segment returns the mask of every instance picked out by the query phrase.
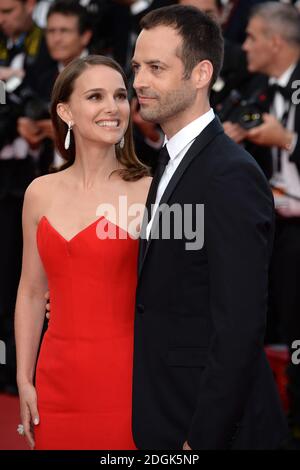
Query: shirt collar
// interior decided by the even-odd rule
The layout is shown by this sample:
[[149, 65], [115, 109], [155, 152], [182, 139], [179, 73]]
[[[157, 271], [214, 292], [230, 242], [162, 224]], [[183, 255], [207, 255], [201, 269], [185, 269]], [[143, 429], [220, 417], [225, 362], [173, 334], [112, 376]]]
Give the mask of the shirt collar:
[[178, 132], [177, 132], [169, 141], [165, 135], [165, 140], [164, 144], [166, 144], [169, 155], [171, 160], [174, 160], [186, 146], [198, 136], [210, 122], [214, 119], [215, 115], [213, 110], [211, 107], [210, 110], [190, 123]]
[[292, 75], [295, 69], [297, 64], [292, 64], [279, 78], [273, 77], [272, 76], [269, 80], [269, 84], [271, 85], [276, 83], [282, 87], [286, 87], [287, 86]]
[[[83, 49], [79, 57], [80, 58], [84, 58], [88, 56], [89, 54], [89, 53], [88, 49], [84, 48], [86, 49]], [[58, 69], [59, 73], [63, 71], [65, 67], [65, 66], [62, 62], [58, 62]]]

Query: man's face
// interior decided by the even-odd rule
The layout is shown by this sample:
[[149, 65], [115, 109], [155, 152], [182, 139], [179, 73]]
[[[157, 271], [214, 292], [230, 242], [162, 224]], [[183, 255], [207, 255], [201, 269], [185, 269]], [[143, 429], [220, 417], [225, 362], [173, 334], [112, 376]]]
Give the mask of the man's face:
[[193, 6], [197, 8], [205, 13], [209, 15], [216, 21], [221, 21], [221, 11], [218, 9], [217, 4], [215, 0], [178, 0], [181, 5], [189, 6]]
[[148, 121], [158, 123], [162, 126], [171, 121], [182, 122], [182, 116], [187, 114], [189, 109], [196, 100], [197, 91], [191, 79], [184, 79], [184, 66], [182, 61], [176, 53], [181, 50], [182, 44], [182, 39], [173, 28], [165, 26], [159, 26], [149, 30], [142, 30], [137, 40], [134, 55], [132, 62], [134, 74], [135, 74], [134, 85], [138, 98], [141, 116]]
[[6, 37], [13, 38], [17, 37], [26, 30], [26, 27], [31, 17], [34, 4], [33, 1], [24, 2], [17, 0], [0, 0], [0, 28]]
[[247, 53], [248, 69], [251, 72], [263, 73], [268, 75], [270, 68], [273, 64], [276, 57], [276, 50], [274, 46], [274, 37], [271, 33], [267, 35], [267, 26], [264, 20], [258, 16], [254, 16], [250, 20], [246, 30], [247, 37], [243, 45], [243, 50]]
[[66, 64], [80, 55], [82, 51], [88, 44], [90, 37], [90, 32], [80, 35], [79, 31], [78, 20], [77, 16], [69, 16], [58, 13], [53, 13], [48, 19], [47, 23], [46, 34], [47, 45], [51, 56], [54, 60]]

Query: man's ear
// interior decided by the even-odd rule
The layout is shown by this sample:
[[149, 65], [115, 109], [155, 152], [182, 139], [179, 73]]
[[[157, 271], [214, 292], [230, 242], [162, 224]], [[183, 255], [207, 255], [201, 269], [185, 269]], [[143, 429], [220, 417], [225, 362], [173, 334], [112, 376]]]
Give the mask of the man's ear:
[[284, 41], [280, 35], [278, 34], [273, 34], [271, 38], [273, 51], [275, 53], [277, 53], [282, 50], [281, 49]]
[[56, 109], [58, 116], [68, 125], [69, 122], [73, 122], [72, 115], [68, 105], [64, 103], [58, 103]]
[[86, 47], [90, 43], [93, 33], [91, 30], [86, 30], [81, 36], [81, 43], [83, 47]]
[[200, 89], [208, 87], [211, 81], [213, 74], [213, 67], [212, 63], [208, 60], [204, 60], [200, 62], [194, 67], [192, 74], [196, 87]]

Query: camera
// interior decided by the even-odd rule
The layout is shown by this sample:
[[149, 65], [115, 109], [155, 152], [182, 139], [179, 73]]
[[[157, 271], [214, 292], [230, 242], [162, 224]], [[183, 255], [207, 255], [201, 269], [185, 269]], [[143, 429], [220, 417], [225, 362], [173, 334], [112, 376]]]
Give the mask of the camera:
[[263, 111], [261, 102], [258, 96], [254, 96], [247, 99], [243, 99], [241, 93], [237, 90], [232, 90], [228, 97], [217, 111], [219, 117], [222, 122], [229, 120], [234, 123], [236, 123], [246, 130], [254, 128], [263, 123], [262, 115], [264, 111]]
[[19, 117], [27, 117], [33, 120], [38, 120], [50, 118], [49, 108], [48, 104], [39, 97], [31, 88], [21, 86], [12, 93], [8, 93], [6, 97], [6, 104], [2, 104], [0, 107], [0, 147], [10, 143], [17, 137], [17, 121]]

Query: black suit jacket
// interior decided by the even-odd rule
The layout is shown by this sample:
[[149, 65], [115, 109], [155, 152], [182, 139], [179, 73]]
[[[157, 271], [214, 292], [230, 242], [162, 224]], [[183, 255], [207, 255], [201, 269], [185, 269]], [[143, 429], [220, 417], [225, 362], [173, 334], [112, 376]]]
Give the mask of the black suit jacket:
[[[224, 133], [220, 121], [216, 117], [196, 139], [174, 174], [162, 198], [161, 203], [191, 205], [204, 204], [204, 247], [199, 250], [186, 250], [187, 238], [153, 239], [145, 246], [141, 243], [136, 305], [133, 378], [133, 436], [138, 449], [181, 449], [185, 439], [195, 449], [256, 448], [277, 448], [287, 432], [272, 374], [263, 349], [267, 306], [268, 269], [273, 237], [273, 200], [266, 179], [252, 157], [229, 139]], [[159, 226], [157, 216], [152, 229], [153, 235]], [[193, 212], [192, 220], [197, 221]]]

